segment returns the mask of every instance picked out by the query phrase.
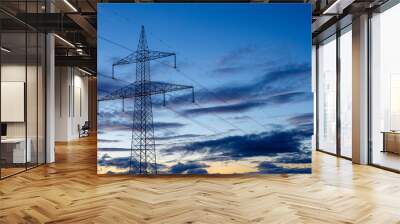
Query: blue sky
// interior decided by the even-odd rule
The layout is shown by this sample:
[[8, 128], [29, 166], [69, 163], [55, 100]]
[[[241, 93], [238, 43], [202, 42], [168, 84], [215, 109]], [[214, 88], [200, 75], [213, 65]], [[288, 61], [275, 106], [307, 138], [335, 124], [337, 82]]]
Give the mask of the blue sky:
[[[110, 79], [112, 63], [118, 59], [126, 56], [136, 49], [141, 25], [145, 26], [149, 49], [177, 53], [177, 64], [179, 71], [173, 68], [173, 58], [168, 58], [151, 62], [151, 76], [153, 81], [168, 82], [195, 86], [196, 104], [191, 103], [190, 91], [168, 94], [166, 105], [191, 119], [187, 119], [160, 105], [161, 97], [153, 97], [153, 106], [157, 154], [164, 173], [223, 173], [248, 172], [275, 173], [279, 172], [300, 173], [309, 172], [309, 154], [312, 126], [311, 62], [311, 5], [303, 4], [98, 4], [98, 77], [99, 97], [134, 82], [135, 74], [135, 64], [116, 68], [117, 80]], [[121, 102], [117, 100], [99, 103], [99, 164], [104, 167], [100, 172], [124, 172], [123, 165], [116, 168], [111, 165], [123, 163], [130, 147], [130, 127], [132, 122], [133, 100], [125, 101], [125, 112], [122, 112]], [[303, 158], [303, 162], [293, 158]], [[117, 163], [112, 159], [118, 159]]]

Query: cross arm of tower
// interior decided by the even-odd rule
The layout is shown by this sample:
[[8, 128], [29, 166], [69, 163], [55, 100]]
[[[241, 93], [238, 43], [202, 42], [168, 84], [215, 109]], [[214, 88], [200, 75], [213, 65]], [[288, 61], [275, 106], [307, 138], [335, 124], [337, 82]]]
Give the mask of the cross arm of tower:
[[150, 50], [146, 50], [144, 51], [136, 51], [123, 58], [120, 59], [114, 63], [113, 62], [113, 66], [124, 65], [130, 64], [137, 63], [154, 60], [166, 57], [174, 56], [175, 58], [176, 54], [171, 52], [154, 51]]
[[140, 97], [151, 95], [164, 94], [168, 92], [172, 92], [187, 89], [193, 89], [193, 86], [169, 83], [153, 81], [148, 81], [146, 82], [135, 82], [114, 91], [100, 98], [99, 97], [99, 101], [122, 99]]

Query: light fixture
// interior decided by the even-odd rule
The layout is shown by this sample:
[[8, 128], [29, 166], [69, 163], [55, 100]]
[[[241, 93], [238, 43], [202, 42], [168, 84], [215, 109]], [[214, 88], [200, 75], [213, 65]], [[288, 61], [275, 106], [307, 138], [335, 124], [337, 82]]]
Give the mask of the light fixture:
[[344, 9], [353, 3], [356, 0], [337, 0], [331, 5], [322, 13], [323, 15], [336, 14], [336, 15], [341, 14], [343, 13], [343, 9]]
[[69, 6], [74, 12], [78, 12], [78, 10], [67, 0], [63, 0], [65, 4]]
[[75, 48], [75, 44], [74, 46], [73, 44], [62, 37], [56, 34], [54, 34], [55, 36], [56, 37], [68, 45], [73, 48]]
[[89, 72], [85, 70], [78, 67], [78, 70], [90, 76], [92, 76], [92, 73]]
[[1, 51], [8, 53], [9, 53], [11, 52], [12, 51], [4, 47], [1, 47]]

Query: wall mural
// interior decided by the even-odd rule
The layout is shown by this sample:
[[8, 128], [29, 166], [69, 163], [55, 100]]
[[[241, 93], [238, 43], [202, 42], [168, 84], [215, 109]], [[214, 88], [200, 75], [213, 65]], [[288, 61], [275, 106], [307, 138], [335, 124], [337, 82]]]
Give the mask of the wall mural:
[[311, 173], [311, 139], [313, 132], [313, 95], [311, 89], [311, 8], [309, 4], [98, 4], [98, 174], [252, 174]]

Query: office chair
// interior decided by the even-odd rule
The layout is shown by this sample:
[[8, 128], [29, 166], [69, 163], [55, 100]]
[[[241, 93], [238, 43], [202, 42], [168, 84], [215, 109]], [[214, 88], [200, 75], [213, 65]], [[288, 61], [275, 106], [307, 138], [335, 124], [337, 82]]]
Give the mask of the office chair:
[[90, 124], [89, 126], [89, 121], [85, 121], [84, 125], [81, 128], [79, 124], [78, 126], [79, 132], [79, 138], [83, 137], [87, 137], [89, 134]]

